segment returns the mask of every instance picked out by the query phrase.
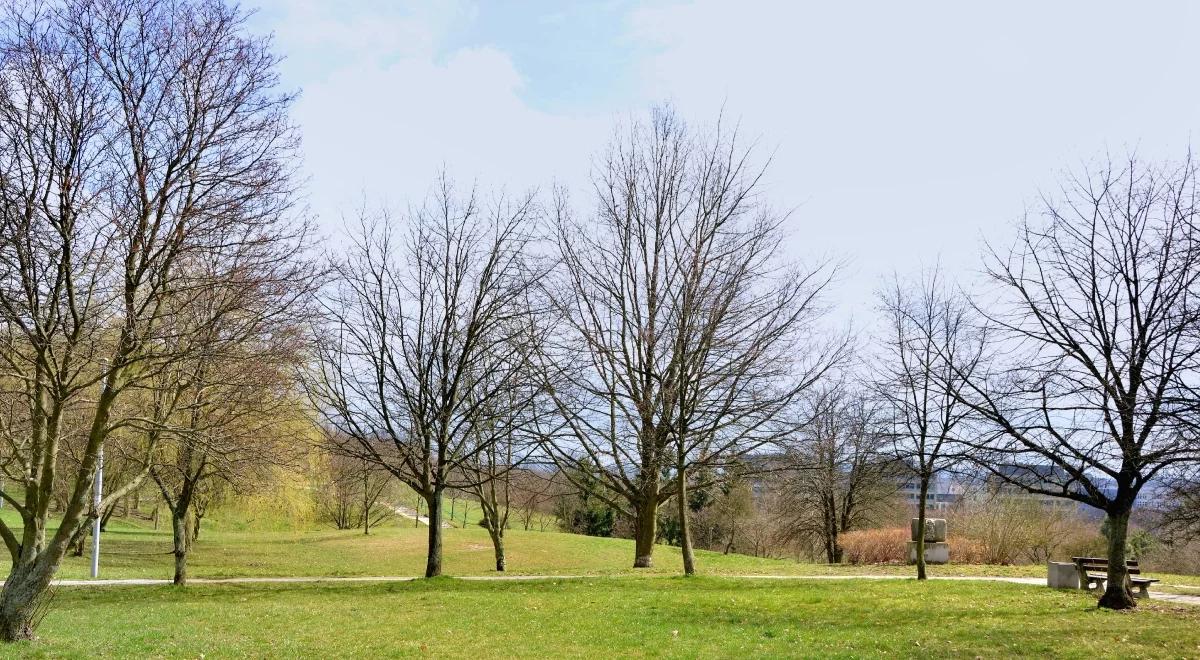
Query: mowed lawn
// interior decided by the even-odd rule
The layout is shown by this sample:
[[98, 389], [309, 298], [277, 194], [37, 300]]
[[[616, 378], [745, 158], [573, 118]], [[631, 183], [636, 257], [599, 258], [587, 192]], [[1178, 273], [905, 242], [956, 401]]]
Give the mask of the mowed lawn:
[[1200, 657], [1200, 608], [1150, 603], [1129, 614], [1099, 611], [1085, 594], [1003, 583], [879, 580], [762, 581], [731, 578], [598, 577], [552, 581], [484, 582], [445, 578], [393, 584], [255, 585], [194, 585], [182, 590], [166, 587], [60, 588], [37, 641], [0, 649], [5, 654], [32, 657], [331, 657], [424, 656], [454, 658], [527, 657], [849, 657], [880, 656], [961, 657]]
[[[403, 576], [424, 574], [427, 527], [387, 526], [365, 536], [359, 531], [315, 530], [284, 532], [204, 532], [188, 557], [190, 577], [289, 576]], [[507, 532], [506, 547], [508, 573], [516, 575], [623, 575], [632, 573], [633, 545], [631, 540], [587, 537], [567, 533], [512, 530]], [[115, 524], [102, 535], [101, 578], [169, 578], [173, 569], [170, 535], [166, 532]], [[912, 574], [914, 569], [906, 566], [836, 566], [700, 551], [696, 555], [700, 572], [717, 575], [765, 575]], [[478, 528], [444, 530], [444, 568], [446, 575], [495, 575], [493, 549], [487, 532]], [[1011, 567], [950, 565], [930, 568], [934, 575], [1044, 575], [1044, 567], [1015, 566]], [[638, 574], [675, 575], [682, 571], [679, 549], [660, 545], [655, 549], [655, 567]], [[82, 557], [67, 557], [59, 575], [64, 578], [81, 578], [89, 576], [89, 553]]]
[[[681, 579], [679, 550], [659, 545], [654, 570], [632, 570], [633, 542], [549, 532], [511, 530], [507, 554], [512, 575], [580, 575], [571, 579], [481, 582], [446, 578], [399, 583], [352, 583], [75, 587], [58, 587], [36, 642], [0, 648], [0, 657], [351, 657], [355, 656], [540, 657], [932, 656], [1200, 657], [1200, 608], [1150, 601], [1131, 614], [1099, 611], [1089, 595], [1000, 582], [884, 580], [753, 580], [740, 575], [912, 574], [908, 566], [830, 566], [705, 552], [697, 553], [702, 578]], [[365, 537], [359, 530], [248, 531], [217, 526], [206, 530], [192, 552], [192, 577], [283, 576], [414, 576], [423, 573], [426, 527], [384, 526]], [[102, 578], [171, 576], [170, 533], [116, 521], [103, 536]], [[445, 566], [449, 576], [494, 576], [492, 546], [482, 528], [446, 529]], [[1044, 575], [1044, 567], [931, 566], [932, 575]], [[86, 577], [87, 556], [67, 559], [59, 577]], [[1169, 576], [1167, 583], [1200, 584], [1195, 577]]]
[[[427, 527], [409, 524], [380, 526], [367, 536], [360, 531], [317, 528], [295, 531], [251, 531], [223, 529], [217, 524], [203, 531], [188, 557], [190, 578], [264, 577], [423, 576]], [[682, 569], [679, 549], [661, 545], [655, 549], [655, 566], [648, 570], [632, 570], [633, 542], [625, 539], [598, 538], [548, 531], [515, 530], [507, 531], [506, 551], [510, 575], [678, 575]], [[102, 537], [101, 578], [170, 578], [174, 569], [169, 530], [114, 520]], [[914, 567], [899, 565], [831, 565], [700, 551], [696, 553], [700, 574], [722, 576], [759, 575], [914, 575]], [[493, 550], [489, 536], [481, 527], [447, 528], [444, 535], [444, 572], [451, 576], [495, 575]], [[928, 568], [933, 576], [988, 576], [1045, 577], [1044, 565], [1001, 566], [952, 564]], [[78, 579], [89, 577], [90, 545], [83, 557], [66, 557], [57, 577]], [[1200, 576], [1154, 575], [1164, 580], [1158, 588], [1179, 593], [1197, 593]]]

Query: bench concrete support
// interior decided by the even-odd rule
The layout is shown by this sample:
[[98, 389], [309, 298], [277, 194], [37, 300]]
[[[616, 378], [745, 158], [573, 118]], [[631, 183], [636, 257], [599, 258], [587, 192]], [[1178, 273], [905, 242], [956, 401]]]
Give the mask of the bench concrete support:
[[1063, 589], [1081, 589], [1079, 573], [1074, 564], [1069, 562], [1048, 562], [1047, 583], [1049, 587]]

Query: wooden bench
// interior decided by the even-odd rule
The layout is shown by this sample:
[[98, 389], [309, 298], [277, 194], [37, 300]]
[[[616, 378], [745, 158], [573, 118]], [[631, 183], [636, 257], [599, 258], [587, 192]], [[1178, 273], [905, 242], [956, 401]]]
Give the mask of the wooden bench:
[[[1090, 591], [1104, 589], [1107, 578], [1108, 560], [1104, 558], [1086, 557], [1071, 557], [1079, 573], [1081, 587]], [[1132, 585], [1138, 588], [1137, 597], [1144, 598], [1149, 598], [1148, 587], [1159, 580], [1140, 576], [1140, 568], [1137, 560], [1127, 560], [1127, 569]]]

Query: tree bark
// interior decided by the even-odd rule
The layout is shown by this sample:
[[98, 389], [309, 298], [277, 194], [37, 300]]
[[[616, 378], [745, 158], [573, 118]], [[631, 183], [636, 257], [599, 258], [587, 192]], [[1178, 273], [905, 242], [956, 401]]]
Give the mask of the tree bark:
[[657, 499], [647, 498], [638, 503], [635, 522], [635, 555], [634, 568], [650, 568], [653, 564], [652, 555], [657, 532]]
[[1099, 607], [1117, 610], [1130, 609], [1137, 606], [1131, 586], [1130, 578], [1126, 564], [1126, 545], [1130, 512], [1130, 507], [1122, 507], [1108, 513], [1108, 562], [1106, 588], [1098, 603]]
[[504, 572], [506, 569], [506, 563], [504, 541], [502, 528], [498, 528], [493, 520], [489, 525], [489, 533], [493, 543], [495, 558], [496, 572]]
[[916, 554], [917, 580], [927, 580], [927, 574], [925, 554], [926, 501], [929, 489], [930, 475], [922, 474], [920, 478], [918, 513], [918, 523], [916, 537]]
[[49, 584], [54, 574], [57, 562], [51, 564], [44, 562], [44, 554], [39, 560], [14, 565], [11, 572], [4, 582], [3, 590], [0, 594], [0, 641], [11, 642], [35, 639], [34, 620], [41, 599], [47, 597]]
[[690, 535], [690, 531], [687, 500], [686, 471], [682, 469], [677, 469], [677, 486], [678, 492], [677, 496], [680, 531], [680, 542], [685, 576], [693, 576], [695, 572], [695, 560]]
[[427, 499], [428, 537], [426, 578], [436, 577], [442, 575], [442, 494], [441, 490], [435, 490]]
[[174, 569], [173, 584], [181, 586], [186, 585], [187, 573], [187, 555], [189, 547], [189, 528], [187, 520], [188, 507], [182, 504], [172, 509], [172, 522]]

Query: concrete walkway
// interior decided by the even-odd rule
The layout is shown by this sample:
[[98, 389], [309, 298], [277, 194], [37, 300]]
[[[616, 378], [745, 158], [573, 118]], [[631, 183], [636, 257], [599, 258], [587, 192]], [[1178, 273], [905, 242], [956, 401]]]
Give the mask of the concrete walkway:
[[[190, 578], [187, 584], [300, 584], [323, 583], [375, 583], [406, 582], [422, 579], [415, 576], [313, 576], [309, 577], [244, 577], [222, 578]], [[884, 575], [728, 575], [712, 577], [724, 577], [734, 579], [762, 580], [911, 580], [912, 576]], [[55, 580], [52, 584], [56, 586], [77, 587], [127, 586], [155, 586], [172, 584], [169, 579], [131, 578], [127, 579], [73, 579]], [[471, 581], [525, 581], [593, 579], [630, 576], [575, 575], [477, 575], [473, 576], [451, 576], [457, 579]], [[994, 576], [931, 576], [930, 580], [951, 581], [980, 581], [1003, 582], [1044, 587], [1046, 578]], [[1151, 599], [1200, 606], [1200, 595], [1170, 594], [1152, 590]]]

